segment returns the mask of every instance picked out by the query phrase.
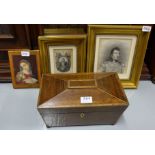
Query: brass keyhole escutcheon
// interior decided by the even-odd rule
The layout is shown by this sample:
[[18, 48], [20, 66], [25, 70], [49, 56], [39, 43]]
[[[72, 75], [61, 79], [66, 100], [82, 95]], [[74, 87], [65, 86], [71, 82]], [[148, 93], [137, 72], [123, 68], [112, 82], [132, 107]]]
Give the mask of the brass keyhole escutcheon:
[[80, 115], [81, 118], [84, 118], [85, 116], [84, 112], [83, 114], [82, 112]]

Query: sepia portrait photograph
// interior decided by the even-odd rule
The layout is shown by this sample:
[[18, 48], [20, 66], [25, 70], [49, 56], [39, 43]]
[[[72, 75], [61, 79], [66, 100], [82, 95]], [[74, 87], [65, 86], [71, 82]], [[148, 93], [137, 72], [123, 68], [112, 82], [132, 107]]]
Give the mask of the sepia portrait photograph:
[[95, 57], [94, 66], [94, 72], [117, 72], [119, 76], [120, 79], [129, 79], [131, 71], [135, 49], [136, 47], [137, 37], [133, 35], [129, 36], [123, 35], [96, 35]]
[[35, 54], [30, 54], [30, 56], [22, 56], [20, 52], [11, 52], [11, 51], [9, 52], [10, 64], [12, 77], [12, 81], [14, 86], [14, 88], [19, 87], [19, 88], [38, 87], [40, 80], [40, 73], [37, 55]]
[[76, 46], [49, 46], [49, 51], [50, 67], [51, 73], [76, 73], [77, 71], [77, 60], [76, 62], [77, 58], [77, 50]]

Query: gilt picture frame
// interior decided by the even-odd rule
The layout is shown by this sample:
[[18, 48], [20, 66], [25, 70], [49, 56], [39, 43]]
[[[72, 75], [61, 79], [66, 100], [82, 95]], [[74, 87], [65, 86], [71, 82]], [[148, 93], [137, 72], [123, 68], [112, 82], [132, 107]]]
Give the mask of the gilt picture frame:
[[85, 71], [86, 61], [86, 35], [47, 35], [45, 36], [39, 36], [38, 38], [40, 50], [41, 64], [41, 70], [43, 74], [48, 73], [72, 73], [83, 72]]
[[137, 88], [139, 80], [141, 73], [142, 67], [144, 60], [146, 50], [150, 32], [143, 32], [142, 29], [143, 25], [88, 25], [88, 40], [87, 63], [87, 72], [117, 72], [121, 81], [123, 87], [126, 88]]
[[38, 88], [40, 85], [41, 78], [40, 63], [39, 50], [30, 50], [20, 49], [22, 50], [18, 50], [8, 51], [10, 65], [11, 75], [12, 80], [13, 88]]

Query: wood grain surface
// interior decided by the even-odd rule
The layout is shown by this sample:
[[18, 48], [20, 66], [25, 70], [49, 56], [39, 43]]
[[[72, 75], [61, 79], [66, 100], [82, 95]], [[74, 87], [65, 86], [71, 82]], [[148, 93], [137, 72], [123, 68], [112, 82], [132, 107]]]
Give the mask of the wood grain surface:
[[[76, 73], [74, 74], [47, 74], [43, 75], [41, 85], [40, 92], [38, 100], [38, 109], [45, 122], [47, 127], [56, 126], [81, 125], [104, 124], [114, 124], [122, 113], [128, 106], [128, 101], [120, 82], [117, 74], [113, 73]], [[92, 97], [92, 103], [81, 104], [80, 97], [88, 96]]]

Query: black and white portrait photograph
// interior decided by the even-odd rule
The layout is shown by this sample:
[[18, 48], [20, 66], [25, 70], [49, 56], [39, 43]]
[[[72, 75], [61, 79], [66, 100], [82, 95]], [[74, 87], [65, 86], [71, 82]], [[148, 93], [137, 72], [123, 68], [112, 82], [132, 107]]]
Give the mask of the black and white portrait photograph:
[[121, 80], [122, 79], [127, 79], [130, 77], [130, 73], [131, 71], [133, 58], [136, 46], [137, 37], [135, 36], [114, 35], [113, 35], [97, 35], [96, 38], [95, 56], [94, 67], [94, 72], [117, 72]]
[[51, 73], [76, 73], [76, 65], [77, 67], [76, 60], [76, 47], [72, 46], [50, 46], [49, 49], [50, 63]]

